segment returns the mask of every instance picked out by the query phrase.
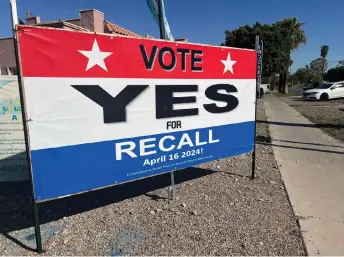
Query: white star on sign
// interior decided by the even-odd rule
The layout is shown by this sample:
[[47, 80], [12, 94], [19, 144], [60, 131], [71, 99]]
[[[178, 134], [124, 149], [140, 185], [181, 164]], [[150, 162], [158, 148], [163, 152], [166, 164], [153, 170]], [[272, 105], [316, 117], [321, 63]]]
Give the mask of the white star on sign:
[[233, 74], [234, 74], [233, 69], [233, 65], [238, 61], [235, 61], [231, 60], [230, 53], [228, 53], [227, 60], [221, 60], [221, 61], [224, 65], [225, 66], [224, 69], [223, 74], [225, 74], [228, 70]]
[[106, 71], [107, 71], [107, 68], [105, 64], [104, 59], [111, 55], [113, 53], [111, 52], [101, 52], [98, 45], [97, 41], [95, 38], [91, 51], [87, 51], [79, 50], [77, 51], [88, 58], [88, 63], [86, 69], [86, 71], [93, 67], [93, 66], [97, 65]]

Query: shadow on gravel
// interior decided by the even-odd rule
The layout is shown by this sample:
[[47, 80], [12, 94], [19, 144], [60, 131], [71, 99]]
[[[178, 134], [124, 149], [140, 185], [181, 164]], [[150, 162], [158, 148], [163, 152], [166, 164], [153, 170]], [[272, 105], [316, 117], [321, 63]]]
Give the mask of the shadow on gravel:
[[257, 135], [256, 138], [257, 143], [271, 143], [271, 138], [269, 135], [268, 137], [266, 136]]
[[[166, 173], [161, 175], [107, 188], [76, 195], [39, 204], [41, 224], [43, 224], [60, 219], [64, 217], [73, 215], [111, 204], [142, 195], [146, 195], [154, 200], [161, 198], [149, 192], [166, 187], [170, 185], [170, 174]], [[33, 226], [33, 215], [29, 181], [23, 181], [19, 182], [0, 182], [0, 233], [22, 247], [29, 250], [34, 250], [22, 243], [17, 239], [8, 234], [10, 232], [31, 227]], [[193, 167], [175, 172], [175, 185], [215, 173], [214, 171]]]
[[274, 139], [274, 141], [281, 142], [291, 143], [300, 144], [304, 144], [318, 146], [325, 146], [337, 148], [344, 148], [343, 146], [339, 145], [332, 145], [326, 144], [310, 143], [306, 142], [294, 141], [284, 140], [280, 140]]
[[337, 154], [344, 154], [344, 152], [336, 151], [327, 150], [311, 148], [302, 147], [294, 146], [285, 145], [281, 145], [270, 143], [259, 143], [257, 144], [268, 145], [274, 147], [279, 147], [284, 148], [295, 149], [311, 151], [321, 152]]
[[339, 129], [344, 128], [344, 125], [340, 124], [336, 125], [337, 124], [308, 124], [296, 123], [278, 122], [271, 121], [257, 120], [257, 123], [263, 123], [271, 125], [288, 126], [304, 127], [317, 128], [335, 128]]

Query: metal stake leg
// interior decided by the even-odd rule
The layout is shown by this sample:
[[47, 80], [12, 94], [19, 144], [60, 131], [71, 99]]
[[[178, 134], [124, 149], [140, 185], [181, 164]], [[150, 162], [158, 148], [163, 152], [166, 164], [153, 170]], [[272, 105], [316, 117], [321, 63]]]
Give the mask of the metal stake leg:
[[175, 199], [175, 184], [174, 175], [174, 171], [173, 171], [169, 174], [171, 174], [171, 188], [172, 196], [171, 200], [174, 201]]
[[170, 205], [171, 201], [174, 201], [175, 199], [175, 186], [174, 175], [174, 171], [172, 171], [170, 172], [171, 180], [171, 184], [168, 188], [168, 202]]
[[254, 179], [255, 177], [256, 160], [256, 150], [255, 148], [252, 154], [252, 170], [251, 179]]
[[35, 232], [36, 244], [38, 254], [43, 252], [42, 241], [40, 228], [40, 224], [39, 213], [38, 205], [37, 203], [33, 203], [34, 217], [35, 228]]

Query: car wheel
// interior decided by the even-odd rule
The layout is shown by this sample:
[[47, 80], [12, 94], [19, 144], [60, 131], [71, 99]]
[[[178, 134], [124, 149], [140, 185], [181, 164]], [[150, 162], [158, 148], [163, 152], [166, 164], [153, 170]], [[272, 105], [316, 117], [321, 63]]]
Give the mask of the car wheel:
[[325, 101], [329, 99], [329, 98], [328, 94], [324, 93], [320, 96], [320, 100]]

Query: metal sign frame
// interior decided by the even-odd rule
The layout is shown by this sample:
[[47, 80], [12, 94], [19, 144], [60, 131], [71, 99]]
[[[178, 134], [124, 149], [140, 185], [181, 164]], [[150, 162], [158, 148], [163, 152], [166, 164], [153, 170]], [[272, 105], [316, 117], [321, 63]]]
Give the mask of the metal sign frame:
[[[10, 0], [11, 13], [15, 52], [16, 62], [18, 73], [18, 81], [22, 114], [23, 125], [27, 159], [27, 164], [31, 186], [31, 190], [32, 198], [34, 221], [35, 233], [36, 245], [38, 253], [42, 253], [43, 249], [41, 233], [40, 227], [39, 206], [39, 202], [36, 202], [34, 196], [34, 188], [32, 168], [31, 161], [31, 151], [29, 134], [27, 110], [25, 94], [23, 82], [23, 78], [21, 66], [21, 61], [19, 52], [18, 31], [18, 21], [16, 4], [16, 0]], [[255, 98], [255, 109], [254, 132], [254, 143], [252, 155], [252, 173], [251, 178], [254, 179], [255, 166], [256, 156], [256, 131], [257, 109], [257, 92]], [[168, 199], [174, 200], [175, 196], [175, 191], [174, 170], [170, 171], [171, 181], [171, 185], [169, 188], [169, 195]], [[159, 15], [160, 35], [161, 39], [164, 39], [163, 18], [161, 14], [162, 6], [161, 1], [159, 0], [158, 4], [159, 8]], [[256, 48], [257, 46], [257, 40], [260, 40], [256, 38]]]
[[38, 254], [43, 252], [42, 239], [41, 235], [40, 226], [39, 210], [38, 203], [35, 202], [34, 197], [34, 188], [32, 171], [31, 160], [31, 156], [29, 135], [27, 123], [27, 114], [25, 96], [25, 92], [23, 88], [23, 78], [21, 68], [21, 62], [19, 53], [18, 48], [18, 37], [17, 30], [18, 20], [17, 11], [16, 0], [10, 0], [11, 15], [12, 21], [13, 37], [15, 52], [16, 63], [18, 75], [18, 82], [22, 114], [22, 118], [24, 134], [26, 152], [27, 160], [27, 165], [31, 187], [32, 200], [35, 231], [36, 245]]

